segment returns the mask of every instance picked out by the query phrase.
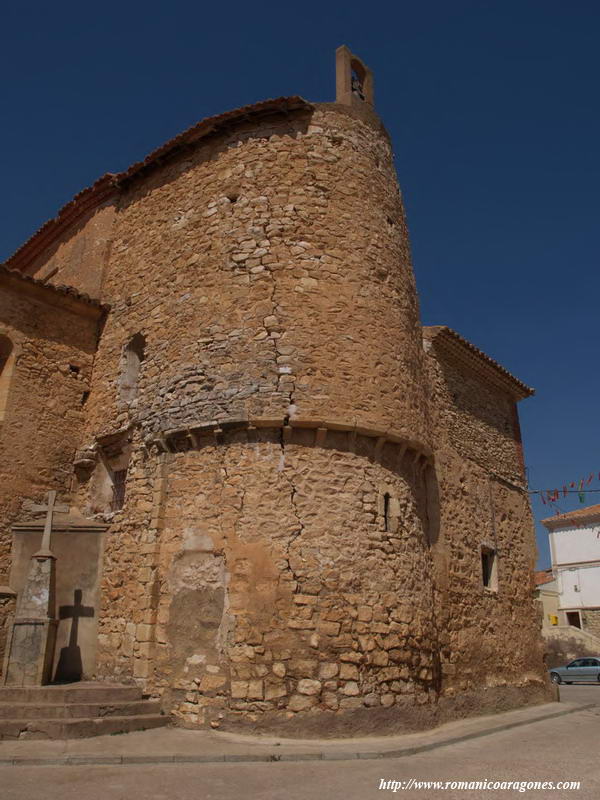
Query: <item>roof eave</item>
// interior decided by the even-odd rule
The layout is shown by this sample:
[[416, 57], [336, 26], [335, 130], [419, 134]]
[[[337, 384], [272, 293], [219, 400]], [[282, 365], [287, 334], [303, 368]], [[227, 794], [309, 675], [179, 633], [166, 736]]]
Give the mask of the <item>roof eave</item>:
[[25, 292], [39, 301], [68, 308], [78, 314], [99, 318], [105, 315], [110, 309], [109, 305], [101, 303], [97, 300], [69, 286], [51, 284], [24, 274], [17, 270], [9, 269], [6, 265], [0, 264], [0, 280], [19, 293]]
[[47, 247], [53, 243], [60, 233], [85, 214], [97, 208], [118, 194], [126, 184], [143, 173], [162, 164], [167, 159], [172, 157], [184, 147], [192, 146], [201, 140], [232, 125], [274, 114], [285, 114], [297, 111], [313, 111], [315, 106], [297, 95], [263, 101], [206, 118], [174, 137], [153, 151], [143, 160], [135, 163], [126, 170], [117, 174], [107, 173], [90, 186], [84, 189], [59, 210], [58, 214], [43, 225], [7, 259], [6, 263], [12, 269], [23, 270]]
[[448, 326], [424, 326], [423, 331], [423, 339], [444, 347], [447, 353], [453, 355], [463, 363], [473, 366], [477, 363], [496, 378], [496, 382], [506, 391], [514, 397], [517, 401], [535, 395], [535, 390], [524, 383], [514, 376], [500, 364]]

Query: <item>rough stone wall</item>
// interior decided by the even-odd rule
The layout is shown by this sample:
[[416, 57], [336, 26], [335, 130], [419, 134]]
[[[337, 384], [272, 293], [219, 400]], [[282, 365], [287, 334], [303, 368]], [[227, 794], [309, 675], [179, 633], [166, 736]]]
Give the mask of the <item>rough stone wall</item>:
[[[9, 337], [15, 349], [15, 362], [11, 377], [5, 416], [0, 425], [0, 584], [9, 584], [10, 557], [12, 537], [11, 526], [18, 516], [24, 499], [43, 500], [45, 492], [52, 488], [63, 494], [70, 490], [73, 457], [83, 429], [82, 394], [88, 387], [96, 341], [97, 317], [81, 315], [63, 305], [33, 297], [28, 287], [24, 294], [2, 287], [0, 294], [0, 332]], [[77, 373], [70, 370], [70, 365], [80, 368]]]
[[[124, 507], [109, 514], [99, 624], [98, 676], [140, 681], [186, 724], [232, 725], [237, 722], [322, 731], [321, 715], [327, 712], [330, 733], [418, 727], [450, 716], [544, 697], [535, 614], [529, 582], [534, 546], [512, 398], [449, 360], [424, 354], [406, 228], [388, 140], [378, 122], [335, 105], [232, 125], [124, 186], [113, 219], [107, 207], [34, 267], [46, 274], [57, 257], [74, 285], [85, 289], [106, 261], [101, 298], [112, 306], [96, 356], [81, 445], [93, 446], [122, 433], [131, 452]], [[123, 393], [124, 348], [137, 333], [144, 336], [144, 357], [136, 386]], [[499, 592], [482, 589], [480, 547], [483, 541], [498, 549]], [[81, 509], [94, 509], [95, 476], [83, 472], [74, 498]], [[89, 270], [86, 245], [76, 247], [77, 236], [93, 244]], [[78, 440], [78, 415], [67, 442]], [[55, 408], [70, 408], [71, 397], [60, 400]]]
[[435, 392], [433, 406], [435, 410], [438, 430], [455, 451], [465, 459], [479, 465], [485, 470], [492, 471], [500, 476], [523, 485], [524, 477], [521, 456], [521, 445], [516, 412], [515, 399], [490, 379], [451, 359], [435, 346], [431, 352], [439, 355], [435, 367]]
[[[333, 108], [238, 127], [228, 135], [218, 136], [131, 186], [119, 205], [104, 298], [114, 307], [98, 353], [88, 423], [90, 438], [138, 420], [146, 434], [201, 421], [252, 416], [337, 420], [369, 428], [394, 429], [420, 443], [428, 440], [416, 296], [409, 258], [407, 236], [387, 138], [380, 129]], [[118, 382], [124, 345], [138, 331], [146, 337], [147, 357], [141, 373], [138, 399], [131, 405], [119, 402]]]
[[91, 297], [99, 298], [102, 290], [102, 280], [110, 249], [111, 232], [115, 214], [114, 202], [109, 202], [84, 214], [70, 225], [59, 236], [40, 251], [28, 264], [24, 271], [39, 278], [48, 279], [49, 284], [71, 286]]
[[[448, 646], [442, 655], [445, 697], [474, 691], [479, 687], [530, 686], [532, 691], [544, 693], [542, 658], [538, 616], [533, 594], [532, 574], [536, 555], [533, 522], [522, 467], [520, 444], [515, 424], [514, 399], [493, 384], [491, 375], [479, 374], [456, 362], [449, 363], [445, 355], [434, 347], [427, 352], [436, 434], [436, 471], [439, 485], [441, 538], [438, 547], [437, 587], [442, 623], [449, 633]], [[483, 586], [481, 555], [482, 544], [496, 551], [497, 589], [488, 589]]]
[[[226, 725], [240, 719], [255, 721], [268, 714], [270, 727], [292, 721], [295, 713], [309, 709], [350, 711], [433, 702], [435, 695], [433, 658], [438, 646], [433, 618], [423, 473], [408, 454], [398, 460], [399, 446], [389, 443], [376, 458], [375, 439], [330, 431], [320, 446], [315, 446], [315, 430], [296, 429], [285, 443], [279, 430], [231, 432], [221, 444], [209, 443], [199, 449], [165, 456], [161, 510], [150, 524], [118, 533], [119, 556], [106, 565], [105, 581], [116, 589], [103, 612], [101, 674], [131, 674], [147, 677], [147, 688], [165, 693], [169, 706], [188, 724]], [[132, 487], [127, 506], [128, 517], [147, 504], [147, 484], [140, 484], [140, 494]]]
[[[103, 297], [113, 308], [100, 344], [88, 410], [86, 442], [124, 429], [134, 430], [125, 508], [115, 513], [107, 540], [98, 674], [141, 680], [187, 723], [229, 724], [237, 719], [294, 724], [297, 713], [315, 709], [348, 713], [402, 705], [396, 726], [421, 707], [421, 721], [458, 696], [475, 696], [478, 708], [487, 706], [481, 687], [543, 691], [528, 576], [534, 552], [529, 507], [522, 491], [522, 468], [512, 398], [445, 360], [430, 363], [432, 403], [427, 405], [417, 304], [404, 222], [387, 140], [379, 128], [332, 106], [241, 127], [208, 141], [132, 185], [120, 201]], [[134, 401], [119, 397], [124, 346], [138, 332], [145, 337], [145, 356]], [[436, 469], [426, 468], [427, 486], [405, 474], [405, 463], [431, 451], [430, 408], [437, 418]], [[496, 546], [500, 565], [498, 593], [482, 590], [480, 546], [483, 540]], [[379, 539], [385, 482], [392, 486], [388, 500], [401, 518], [398, 537]], [[401, 448], [400, 465], [380, 461]], [[80, 488], [81, 505], [89, 504], [89, 483]], [[355, 451], [363, 438], [373, 450]]]
[[[85, 443], [131, 428], [133, 439], [124, 510], [114, 512], [106, 544], [98, 674], [142, 679], [187, 721], [200, 722], [221, 711], [227, 718], [294, 714], [313, 707], [350, 710], [428, 696], [434, 677], [430, 587], [422, 526], [427, 503], [408, 474], [430, 448], [417, 303], [406, 230], [387, 137], [379, 126], [332, 105], [310, 114], [300, 113], [235, 127], [132, 184], [119, 203], [102, 299], [113, 306], [97, 353], [87, 415]], [[226, 432], [247, 421], [264, 427], [239, 433], [240, 442], [209, 447], [203, 441], [186, 455], [156, 454], [164, 434], [179, 428], [185, 447], [216, 420]], [[139, 332], [146, 340], [135, 400], [122, 397], [123, 348]], [[402, 532], [389, 540], [377, 533], [383, 495], [376, 487], [386, 479], [391, 485], [388, 514], [402, 515]], [[92, 507], [93, 480], [82, 481], [78, 497], [82, 508]], [[346, 455], [334, 458], [329, 448], [338, 436]], [[351, 559], [370, 564], [370, 573], [359, 575]], [[285, 420], [296, 426], [282, 451]], [[254, 511], [236, 520], [242, 503]], [[256, 447], [251, 436], [268, 437]], [[250, 584], [244, 571], [258, 572]]]
[[586, 609], [582, 612], [585, 616], [584, 629], [594, 635], [600, 637], [600, 609]]

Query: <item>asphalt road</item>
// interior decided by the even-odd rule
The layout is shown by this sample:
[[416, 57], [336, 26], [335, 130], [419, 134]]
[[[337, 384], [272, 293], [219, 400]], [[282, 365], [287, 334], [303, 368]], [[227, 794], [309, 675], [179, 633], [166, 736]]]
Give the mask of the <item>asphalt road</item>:
[[[307, 800], [322, 798], [328, 800], [365, 800], [402, 797], [418, 800], [438, 797], [443, 799], [529, 797], [598, 800], [600, 793], [600, 684], [561, 687], [562, 700], [570, 702], [599, 704], [592, 709], [540, 722], [400, 759], [326, 762], [188, 765], [0, 767], [0, 797], [5, 800], [130, 800], [136, 798], [159, 800]], [[423, 781], [581, 781], [579, 790], [533, 790], [523, 793], [516, 790], [474, 790], [422, 788], [398, 789], [396, 793], [378, 787], [385, 781], [410, 781], [410, 778]]]

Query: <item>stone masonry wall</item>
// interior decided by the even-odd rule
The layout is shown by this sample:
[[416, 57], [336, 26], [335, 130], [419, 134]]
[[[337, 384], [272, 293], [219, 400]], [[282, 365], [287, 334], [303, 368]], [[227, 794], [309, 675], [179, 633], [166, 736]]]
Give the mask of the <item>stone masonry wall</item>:
[[[523, 470], [514, 399], [491, 383], [491, 377], [476, 373], [458, 362], [449, 362], [444, 354], [434, 347], [428, 356], [436, 432], [436, 470], [439, 484], [441, 541], [438, 547], [437, 585], [442, 617], [449, 634], [448, 659], [443, 665], [445, 698], [497, 687], [523, 687], [543, 698], [546, 691], [539, 627], [533, 594], [532, 574], [536, 556], [534, 530]], [[490, 590], [483, 585], [481, 557], [482, 544], [496, 551], [497, 586]]]
[[509, 480], [522, 484], [524, 480], [520, 436], [515, 399], [503, 390], [488, 377], [450, 358], [434, 346], [432, 353], [437, 360], [431, 363], [435, 373], [435, 385], [434, 404], [438, 430], [455, 451], [468, 460]]
[[[238, 127], [229, 134], [216, 137], [131, 186], [119, 205], [103, 299], [113, 305], [96, 361], [88, 421], [89, 440], [137, 421], [146, 435], [196, 422], [256, 416], [270, 418], [335, 419], [367, 428], [391, 429], [418, 442], [428, 443], [427, 405], [424, 398], [417, 304], [404, 221], [387, 138], [380, 130], [333, 107]], [[130, 404], [118, 401], [123, 348], [134, 334], [143, 333], [147, 344], [137, 400]]]
[[[497, 386], [434, 351], [424, 354], [406, 227], [388, 137], [376, 120], [330, 103], [312, 112], [274, 113], [255, 122], [237, 121], [124, 185], [117, 203], [79, 226], [77, 236], [96, 243], [92, 267], [82, 263], [65, 237], [64, 262], [78, 287], [94, 277], [111, 309], [95, 357], [83, 435], [71, 395], [55, 406], [74, 416], [61, 459], [74, 443], [97, 454], [96, 472], [79, 471], [74, 500], [83, 511], [93, 510], [102, 452], [121, 435], [130, 453], [123, 508], [107, 514], [97, 672], [100, 678], [138, 681], [184, 724], [322, 733], [324, 713], [330, 734], [415, 728], [448, 718], [546, 697], [529, 576], [534, 556], [531, 516], [524, 485], [513, 398]], [[126, 347], [135, 335], [144, 336], [143, 362], [135, 385], [122, 392]], [[497, 549], [498, 591], [484, 590], [481, 579], [481, 544]], [[51, 264], [41, 259], [34, 269], [46, 274]]]
[[[284, 443], [278, 430], [231, 431], [220, 444], [209, 442], [199, 449], [166, 456], [163, 478], [162, 512], [146, 524], [119, 531], [107, 546], [108, 560], [105, 571], [107, 605], [102, 614], [100, 672], [105, 675], [130, 674], [146, 677], [149, 690], [163, 693], [167, 706], [187, 724], [226, 726], [242, 721], [258, 723], [267, 715], [269, 728], [298, 725], [294, 715], [306, 710], [344, 711], [343, 724], [348, 724], [353, 712], [396, 706], [395, 725], [407, 724], [415, 705], [432, 703], [435, 696], [434, 654], [438, 651], [437, 631], [432, 622], [432, 601], [423, 473], [415, 464], [414, 453], [399, 457], [399, 445], [387, 444], [377, 459], [374, 439], [332, 431], [315, 447], [315, 430], [295, 429]], [[138, 492], [136, 476], [127, 503], [128, 518], [147, 506], [146, 491]], [[334, 731], [343, 717], [333, 715], [327, 728]]]
[[585, 617], [584, 629], [594, 635], [600, 637], [600, 609], [585, 609], [583, 613]]
[[71, 286], [93, 298], [99, 298], [102, 292], [102, 283], [110, 249], [111, 233], [115, 215], [115, 203], [110, 201], [85, 213], [71, 224], [60, 236], [45, 247], [28, 263], [24, 272], [46, 280], [51, 284]]
[[[10, 338], [14, 345], [15, 363], [11, 376], [5, 418], [0, 424], [0, 584], [9, 584], [10, 557], [12, 537], [11, 526], [20, 514], [24, 498], [42, 501], [47, 490], [53, 488], [63, 495], [70, 490], [73, 457], [82, 433], [83, 423], [82, 397], [89, 384], [97, 332], [97, 316], [76, 313], [66, 305], [56, 305], [51, 295], [48, 302], [32, 297], [30, 287], [22, 294], [3, 287], [0, 293], [0, 332]], [[53, 290], [39, 290], [48, 294]]]

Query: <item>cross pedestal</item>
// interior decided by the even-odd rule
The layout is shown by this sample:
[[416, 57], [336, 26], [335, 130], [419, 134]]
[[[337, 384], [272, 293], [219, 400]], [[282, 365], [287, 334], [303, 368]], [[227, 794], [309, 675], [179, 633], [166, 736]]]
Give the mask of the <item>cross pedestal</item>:
[[55, 505], [56, 491], [49, 491], [47, 506], [42, 508], [47, 512], [41, 547], [32, 557], [26, 584], [19, 597], [7, 644], [4, 671], [4, 684], [10, 686], [31, 686], [42, 685], [50, 681], [53, 662], [58, 621], [56, 617], [56, 559], [50, 549], [50, 542], [53, 512], [58, 509]]

